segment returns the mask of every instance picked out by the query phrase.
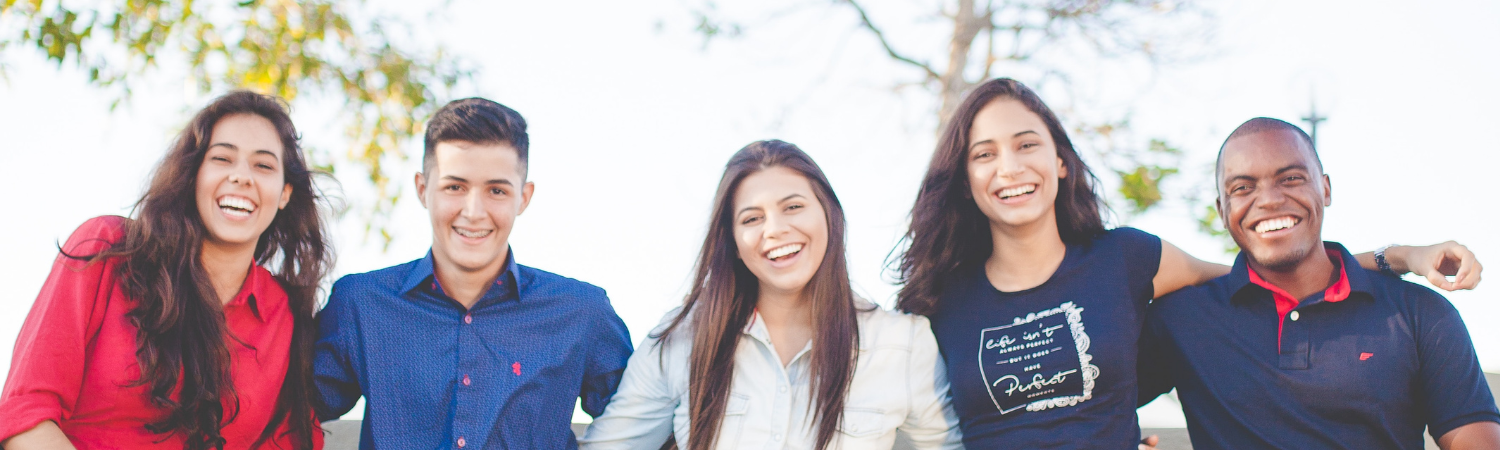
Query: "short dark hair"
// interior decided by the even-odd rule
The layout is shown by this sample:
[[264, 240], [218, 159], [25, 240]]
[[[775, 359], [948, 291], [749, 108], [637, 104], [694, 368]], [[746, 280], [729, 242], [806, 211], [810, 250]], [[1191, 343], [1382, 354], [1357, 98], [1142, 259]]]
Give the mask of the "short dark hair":
[[477, 144], [508, 144], [516, 150], [524, 178], [527, 172], [529, 139], [525, 120], [518, 112], [501, 104], [487, 99], [475, 97], [452, 101], [437, 111], [428, 123], [424, 138], [423, 172], [428, 174], [435, 156], [435, 148], [439, 143], [447, 141], [464, 141]]
[[1221, 181], [1223, 169], [1222, 157], [1224, 149], [1229, 142], [1237, 138], [1265, 131], [1285, 130], [1294, 132], [1307, 146], [1311, 150], [1314, 161], [1319, 172], [1324, 171], [1319, 155], [1311, 137], [1304, 131], [1300, 127], [1279, 119], [1264, 117], [1256, 117], [1243, 123], [1232, 132], [1221, 145], [1216, 159], [1215, 174], [1216, 185]]

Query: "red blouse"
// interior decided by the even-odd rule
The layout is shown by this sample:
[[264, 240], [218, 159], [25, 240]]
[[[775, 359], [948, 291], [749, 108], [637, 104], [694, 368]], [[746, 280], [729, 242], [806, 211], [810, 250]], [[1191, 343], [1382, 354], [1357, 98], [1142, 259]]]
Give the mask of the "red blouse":
[[[93, 264], [59, 255], [21, 330], [4, 388], [0, 393], [0, 441], [30, 429], [47, 420], [54, 421], [77, 449], [182, 449], [184, 440], [180, 434], [152, 434], [144, 426], [164, 418], [166, 411], [150, 405], [147, 386], [130, 386], [142, 375], [136, 359], [136, 329], [126, 316], [135, 302], [125, 295], [115, 271], [121, 260], [116, 258]], [[253, 265], [239, 293], [224, 308], [231, 359], [232, 384], [236, 395], [224, 399], [225, 423], [220, 430], [228, 449], [248, 449], [269, 423], [285, 376], [294, 322], [285, 291], [266, 269]], [[70, 255], [90, 255], [103, 250], [123, 238], [126, 219], [115, 215], [91, 219], [75, 231], [63, 248]], [[266, 448], [294, 448], [285, 423]], [[313, 433], [315, 448], [322, 448], [322, 433]]]

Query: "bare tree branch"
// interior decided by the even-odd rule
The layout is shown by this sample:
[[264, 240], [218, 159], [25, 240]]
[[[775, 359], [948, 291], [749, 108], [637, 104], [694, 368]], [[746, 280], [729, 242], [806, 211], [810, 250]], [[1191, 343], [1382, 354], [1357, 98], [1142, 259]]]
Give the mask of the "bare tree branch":
[[862, 26], [871, 31], [879, 41], [888, 55], [894, 59], [917, 67], [923, 70], [928, 77], [932, 79], [937, 80], [943, 78], [928, 63], [921, 62], [901, 54], [892, 47], [885, 35], [879, 28], [874, 25], [864, 8], [854, 0], [844, 0], [856, 10], [860, 17]]

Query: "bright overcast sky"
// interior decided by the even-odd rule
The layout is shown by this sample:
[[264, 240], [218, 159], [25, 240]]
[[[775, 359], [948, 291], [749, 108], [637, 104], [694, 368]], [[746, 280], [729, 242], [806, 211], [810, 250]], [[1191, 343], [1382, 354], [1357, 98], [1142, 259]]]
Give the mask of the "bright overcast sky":
[[[459, 94], [485, 96], [519, 110], [531, 124], [533, 201], [510, 238], [519, 262], [603, 286], [637, 341], [682, 297], [718, 177], [728, 156], [749, 141], [776, 137], [799, 145], [823, 165], [848, 213], [851, 269], [858, 291], [888, 305], [895, 289], [882, 276], [882, 262], [899, 235], [932, 146], [933, 102], [918, 88], [894, 93], [896, 84], [918, 79], [914, 71], [890, 61], [844, 8], [826, 1], [734, 40], [701, 45], [685, 0], [652, 6], [629, 2], [490, 2], [455, 0], [435, 18], [413, 11], [413, 22], [441, 25], [432, 34], [482, 70], [475, 86]], [[1139, 137], [1163, 136], [1188, 152], [1190, 178], [1201, 182], [1224, 135], [1251, 116], [1271, 116], [1293, 121], [1306, 112], [1310, 86], [1316, 85], [1330, 119], [1319, 130], [1320, 152], [1335, 189], [1323, 235], [1359, 251], [1395, 243], [1463, 242], [1500, 271], [1500, 237], [1494, 230], [1500, 187], [1492, 181], [1500, 149], [1492, 135], [1500, 112], [1500, 2], [1351, 2], [1275, 0], [1212, 5], [1218, 24], [1211, 56], [1193, 64], [1163, 68], [1152, 75], [1106, 67], [1073, 75], [1095, 93], [1101, 110], [1130, 111]], [[89, 216], [128, 213], [153, 165], [192, 112], [207, 103], [174, 72], [158, 71], [127, 105], [111, 113], [108, 94], [88, 86], [83, 75], [23, 49], [4, 55], [8, 79], [0, 84], [0, 164], [10, 175], [0, 179], [7, 220], [0, 221], [0, 284], [12, 287], [0, 301], [0, 364], [9, 363], [14, 338], [49, 269], [57, 244]], [[392, 227], [397, 238], [386, 252], [363, 237], [358, 204], [369, 197], [353, 166], [341, 173], [346, 196], [357, 208], [337, 224], [338, 275], [368, 271], [422, 257], [430, 242], [430, 226], [408, 187], [422, 150], [419, 140], [401, 149], [414, 157], [394, 173], [406, 188]], [[1500, 372], [1500, 298], [1500, 272], [1492, 272], [1481, 289], [1448, 295], [1465, 317], [1486, 370]], [[1158, 212], [1126, 223], [1156, 234], [1205, 259], [1229, 262], [1217, 243], [1196, 233], [1191, 213], [1175, 200]], [[342, 130], [332, 109], [305, 106], [292, 114], [307, 142], [337, 152]], [[902, 18], [925, 2], [899, 0], [868, 5], [898, 44], [916, 21]], [[1167, 186], [1173, 200], [1207, 186], [1193, 182]], [[906, 47], [916, 53], [931, 37], [921, 36]]]

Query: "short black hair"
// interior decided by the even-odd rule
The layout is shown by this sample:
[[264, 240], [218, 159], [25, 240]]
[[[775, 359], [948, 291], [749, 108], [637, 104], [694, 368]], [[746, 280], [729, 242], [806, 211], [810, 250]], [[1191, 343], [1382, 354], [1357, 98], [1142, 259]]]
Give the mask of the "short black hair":
[[475, 97], [452, 101], [438, 110], [428, 122], [424, 138], [423, 173], [428, 173], [435, 156], [435, 148], [439, 143], [447, 141], [463, 141], [478, 144], [508, 144], [516, 150], [524, 179], [527, 172], [529, 139], [525, 120], [518, 112], [501, 104], [487, 99]]
[[1279, 119], [1264, 117], [1256, 117], [1243, 123], [1233, 131], [1220, 147], [1216, 160], [1215, 173], [1216, 184], [1220, 182], [1223, 170], [1222, 156], [1224, 149], [1229, 142], [1237, 138], [1265, 131], [1275, 131], [1280, 130], [1293, 131], [1307, 146], [1311, 150], [1313, 159], [1320, 173], [1324, 171], [1319, 155], [1311, 137], [1304, 131], [1300, 127]]

